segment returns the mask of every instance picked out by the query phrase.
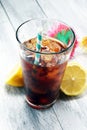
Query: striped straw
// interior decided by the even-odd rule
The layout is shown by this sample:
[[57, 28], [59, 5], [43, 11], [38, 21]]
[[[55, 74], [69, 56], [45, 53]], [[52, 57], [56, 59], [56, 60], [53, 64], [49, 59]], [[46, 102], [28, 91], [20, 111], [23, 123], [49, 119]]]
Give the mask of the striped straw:
[[[40, 52], [41, 48], [42, 40], [42, 36], [41, 32], [39, 33], [38, 33], [37, 37], [36, 50], [36, 51]], [[35, 59], [34, 64], [39, 64], [40, 57], [40, 53], [36, 53], [35, 55]]]

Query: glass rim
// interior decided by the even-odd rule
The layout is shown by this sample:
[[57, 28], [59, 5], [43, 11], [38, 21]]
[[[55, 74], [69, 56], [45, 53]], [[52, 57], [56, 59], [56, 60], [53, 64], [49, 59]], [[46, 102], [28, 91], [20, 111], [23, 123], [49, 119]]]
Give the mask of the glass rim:
[[31, 21], [38, 20], [56, 20], [61, 23], [62, 23], [68, 27], [69, 27], [69, 30], [71, 30], [73, 34], [73, 37], [70, 45], [66, 48], [58, 52], [41, 52], [27, 48], [26, 46], [23, 46], [23, 48], [30, 51], [34, 53], [45, 54], [47, 55], [52, 54], [59, 54], [63, 53], [67, 51], [74, 45], [75, 39], [75, 37], [76, 39], [75, 34], [72, 28], [67, 24], [57, 19], [49, 18], [34, 18], [36, 19], [31, 19], [27, 20], [18, 26], [17, 30], [16, 31], [16, 38], [19, 44], [23, 44], [22, 43], [18, 36], [19, 30], [20, 30], [22, 26]]

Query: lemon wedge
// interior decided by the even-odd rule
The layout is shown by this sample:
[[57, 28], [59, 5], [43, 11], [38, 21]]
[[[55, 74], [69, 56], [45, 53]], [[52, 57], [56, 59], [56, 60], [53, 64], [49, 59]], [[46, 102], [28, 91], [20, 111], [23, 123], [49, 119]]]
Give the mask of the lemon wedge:
[[9, 74], [9, 76], [7, 78], [5, 83], [8, 85], [16, 87], [23, 87], [24, 85], [23, 77], [22, 72], [22, 68], [20, 64], [17, 64], [12, 70]]
[[81, 65], [75, 64], [70, 64], [72, 65], [68, 65], [66, 68], [65, 72], [61, 86], [61, 89], [63, 93], [69, 96], [76, 96], [83, 93], [86, 88], [87, 88], [86, 77], [86, 73], [85, 69], [83, 69]]

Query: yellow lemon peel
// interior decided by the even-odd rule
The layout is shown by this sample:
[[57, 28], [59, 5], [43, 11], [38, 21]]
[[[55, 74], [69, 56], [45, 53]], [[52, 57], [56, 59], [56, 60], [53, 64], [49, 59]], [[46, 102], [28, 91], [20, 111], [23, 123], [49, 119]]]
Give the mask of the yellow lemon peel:
[[22, 68], [20, 64], [17, 64], [12, 70], [9, 74], [9, 76], [7, 78], [5, 83], [8, 85], [16, 87], [23, 87], [24, 85], [23, 77], [22, 72]]
[[85, 51], [87, 52], [87, 36], [83, 37], [80, 43], [80, 45], [84, 50]]
[[86, 79], [87, 75], [86, 71], [82, 66], [77, 63], [78, 64], [74, 63], [70, 63], [72, 64], [68, 64], [68, 66], [66, 68], [65, 72], [61, 86], [61, 89], [64, 94], [71, 96], [75, 96], [79, 95], [83, 93], [87, 87], [87, 80]]

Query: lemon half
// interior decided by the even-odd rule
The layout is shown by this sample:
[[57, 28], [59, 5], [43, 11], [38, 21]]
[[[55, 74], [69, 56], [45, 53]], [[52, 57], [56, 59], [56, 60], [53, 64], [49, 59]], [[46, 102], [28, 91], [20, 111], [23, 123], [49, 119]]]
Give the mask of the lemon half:
[[66, 68], [65, 72], [61, 86], [61, 89], [63, 93], [69, 96], [76, 96], [83, 93], [86, 88], [87, 88], [86, 73], [85, 69], [83, 69], [80, 65], [76, 64], [70, 64], [72, 65], [68, 65]]

